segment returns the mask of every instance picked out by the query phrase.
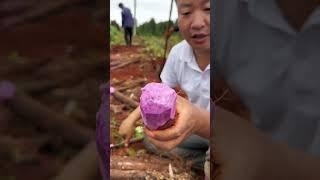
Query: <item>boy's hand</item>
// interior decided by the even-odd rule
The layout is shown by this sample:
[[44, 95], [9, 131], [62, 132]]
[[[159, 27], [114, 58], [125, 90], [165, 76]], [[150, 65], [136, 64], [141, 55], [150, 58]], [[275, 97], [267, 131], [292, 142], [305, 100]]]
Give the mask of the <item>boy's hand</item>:
[[151, 143], [152, 143], [160, 149], [165, 150], [170, 150], [174, 148], [178, 145], [190, 135], [196, 131], [198, 127], [197, 125], [197, 121], [193, 118], [192, 119], [193, 108], [192, 104], [187, 100], [183, 98], [180, 96], [177, 97], [176, 107], [176, 111], [177, 113], [175, 121], [173, 126], [163, 130], [156, 130], [152, 131], [146, 128], [145, 127], [144, 131]]
[[129, 144], [130, 140], [133, 135], [135, 131], [135, 122], [140, 119], [140, 108], [138, 107], [124, 120], [122, 122], [119, 128], [119, 134], [125, 137], [125, 146], [126, 148]]
[[125, 143], [125, 147], [128, 147], [130, 140], [132, 137], [134, 133], [134, 128], [135, 130], [134, 124], [131, 120], [127, 118], [127, 119], [124, 120], [121, 124], [119, 128], [119, 134], [125, 138], [124, 143]]

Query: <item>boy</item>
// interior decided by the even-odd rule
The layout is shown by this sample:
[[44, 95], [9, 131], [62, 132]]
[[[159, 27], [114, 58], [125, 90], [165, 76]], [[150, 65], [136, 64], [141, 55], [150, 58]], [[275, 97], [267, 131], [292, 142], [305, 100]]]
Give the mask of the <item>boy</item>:
[[[173, 88], [179, 86], [186, 94], [190, 102], [195, 105], [208, 111], [210, 111], [210, 0], [177, 0], [178, 16], [178, 24], [180, 32], [185, 40], [173, 47], [170, 53], [160, 76], [162, 82]], [[193, 167], [199, 169], [203, 169], [205, 154], [209, 147], [208, 140], [196, 135], [192, 135], [170, 152], [181, 156], [193, 160]], [[140, 109], [136, 108], [123, 122], [120, 127], [119, 132], [122, 135], [126, 136], [126, 142], [127, 144], [134, 131], [134, 122], [140, 118]], [[146, 138], [145, 143], [147, 149], [156, 153], [160, 153], [158, 149], [153, 146]]]

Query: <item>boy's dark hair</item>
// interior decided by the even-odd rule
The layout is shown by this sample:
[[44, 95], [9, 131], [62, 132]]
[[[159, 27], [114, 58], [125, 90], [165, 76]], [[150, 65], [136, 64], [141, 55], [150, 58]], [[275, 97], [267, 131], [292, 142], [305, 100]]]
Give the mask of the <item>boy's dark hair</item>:
[[123, 4], [121, 3], [120, 3], [117, 5], [121, 8], [123, 8]]

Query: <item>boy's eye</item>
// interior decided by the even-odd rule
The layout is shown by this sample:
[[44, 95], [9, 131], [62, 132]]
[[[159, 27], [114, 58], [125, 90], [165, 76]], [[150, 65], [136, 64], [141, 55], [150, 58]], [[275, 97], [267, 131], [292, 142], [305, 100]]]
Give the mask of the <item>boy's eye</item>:
[[208, 12], [210, 12], [210, 8], [205, 8], [204, 10]]
[[182, 12], [181, 15], [186, 16], [192, 13], [188, 12]]

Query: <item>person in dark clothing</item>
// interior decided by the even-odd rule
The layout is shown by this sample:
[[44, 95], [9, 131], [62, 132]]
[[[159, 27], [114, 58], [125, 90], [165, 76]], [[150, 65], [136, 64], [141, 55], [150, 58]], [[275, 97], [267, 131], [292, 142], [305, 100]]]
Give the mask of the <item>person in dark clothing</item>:
[[122, 10], [121, 14], [122, 16], [122, 26], [124, 30], [124, 35], [125, 41], [127, 46], [130, 46], [132, 43], [133, 28], [134, 24], [134, 20], [131, 13], [130, 9], [126, 7], [121, 3], [119, 3], [119, 6]]

